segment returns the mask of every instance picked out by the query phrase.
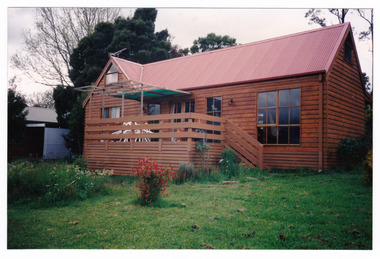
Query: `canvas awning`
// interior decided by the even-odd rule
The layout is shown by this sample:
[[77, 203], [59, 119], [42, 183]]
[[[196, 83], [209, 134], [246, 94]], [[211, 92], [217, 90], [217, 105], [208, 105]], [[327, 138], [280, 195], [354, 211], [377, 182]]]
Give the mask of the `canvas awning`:
[[76, 91], [88, 92], [90, 97], [90, 118], [91, 116], [91, 105], [92, 95], [99, 94], [103, 96], [102, 109], [104, 109], [104, 97], [107, 96], [122, 98], [122, 117], [124, 114], [124, 99], [136, 100], [141, 102], [141, 115], [143, 115], [143, 104], [144, 100], [150, 100], [160, 98], [176, 96], [187, 95], [191, 95], [191, 93], [189, 92], [161, 87], [147, 84], [130, 80], [119, 82], [107, 85], [107, 87], [102, 87], [93, 85], [80, 87], [75, 88]]

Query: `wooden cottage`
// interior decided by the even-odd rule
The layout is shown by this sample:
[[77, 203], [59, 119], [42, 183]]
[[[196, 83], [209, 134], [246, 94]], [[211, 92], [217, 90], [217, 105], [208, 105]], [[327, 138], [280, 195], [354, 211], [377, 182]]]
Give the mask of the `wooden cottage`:
[[209, 166], [218, 164], [222, 150], [226, 147], [233, 149], [241, 161], [248, 165], [263, 168], [297, 168], [326, 169], [337, 164], [337, 147], [341, 138], [362, 136], [364, 131], [366, 91], [350, 25], [346, 23], [276, 38], [178, 58], [142, 65], [112, 56], [94, 85], [80, 88], [90, 93], [84, 103], [86, 113], [84, 151], [91, 168], [102, 168], [113, 169], [116, 174], [130, 174], [132, 168], [137, 166], [139, 157], [151, 156], [161, 164], [177, 167], [180, 161], [192, 163], [197, 167], [201, 164], [201, 155], [196, 149], [196, 143], [205, 139], [210, 146], [207, 156], [207, 162]]

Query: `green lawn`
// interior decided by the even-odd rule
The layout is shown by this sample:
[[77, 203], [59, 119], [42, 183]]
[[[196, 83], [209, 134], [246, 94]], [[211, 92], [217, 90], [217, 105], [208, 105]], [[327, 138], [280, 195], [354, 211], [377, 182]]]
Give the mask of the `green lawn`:
[[263, 173], [253, 175], [248, 181], [241, 177], [239, 184], [225, 185], [220, 182], [196, 183], [191, 181], [181, 185], [171, 184], [167, 189], [169, 194], [156, 206], [144, 207], [136, 203], [136, 189], [133, 183], [115, 183], [111, 185], [111, 193], [105, 196], [74, 202], [67, 206], [41, 209], [31, 209], [26, 205], [8, 205], [8, 249], [50, 248], [69, 249], [79, 248], [90, 249], [213, 249], [372, 249], [372, 189], [366, 186], [362, 178], [362, 174], [356, 173], [345, 174], [332, 172], [323, 174], [307, 173]]

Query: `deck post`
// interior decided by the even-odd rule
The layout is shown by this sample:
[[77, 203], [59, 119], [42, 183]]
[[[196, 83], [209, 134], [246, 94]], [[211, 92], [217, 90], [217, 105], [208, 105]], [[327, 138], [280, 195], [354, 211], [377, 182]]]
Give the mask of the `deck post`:
[[141, 105], [140, 110], [140, 115], [143, 116], [143, 101], [144, 97], [143, 90], [143, 84], [141, 84], [141, 96], [140, 107]]
[[122, 85], [122, 112], [121, 117], [124, 118], [124, 88]]
[[188, 152], [190, 152], [192, 148], [192, 138], [189, 137], [187, 143], [188, 141]]
[[259, 148], [259, 162], [258, 160], [259, 164], [258, 162], [259, 165], [258, 165], [260, 169], [263, 169], [263, 145], [260, 145]]
[[102, 114], [101, 118], [104, 118], [105, 117], [104, 110], [105, 96], [105, 89], [103, 89], [102, 94]]

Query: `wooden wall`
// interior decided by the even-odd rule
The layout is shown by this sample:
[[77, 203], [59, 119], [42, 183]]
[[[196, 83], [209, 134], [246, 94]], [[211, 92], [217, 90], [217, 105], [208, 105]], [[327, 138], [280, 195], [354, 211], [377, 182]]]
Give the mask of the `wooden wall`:
[[361, 76], [359, 72], [358, 61], [354, 54], [352, 64], [344, 60], [344, 44], [342, 44], [332, 67], [331, 71], [327, 77], [327, 83], [325, 84], [324, 107], [324, 116], [327, 127], [325, 133], [323, 154], [324, 152], [324, 167], [327, 168], [339, 164], [337, 152], [336, 151], [341, 138], [350, 137], [358, 137], [363, 136], [365, 129], [365, 100], [363, 87], [360, 80]]
[[[206, 113], [206, 101], [207, 97], [218, 96], [222, 96], [222, 116], [226, 118], [255, 138], [257, 139], [257, 123], [256, 119], [257, 115], [257, 93], [267, 91], [295, 88], [301, 88], [301, 134], [300, 145], [264, 145], [264, 168], [307, 168], [318, 169], [319, 125], [319, 90], [322, 85], [320, 75], [312, 75], [295, 78], [285, 79], [223, 87], [197, 90], [192, 91], [192, 97], [195, 98], [196, 106], [195, 111], [198, 113]], [[233, 99], [232, 105], [228, 105], [228, 100]]]
[[[174, 170], [178, 169], [179, 162], [193, 163], [196, 168], [200, 168], [202, 164], [200, 153], [195, 150], [195, 143], [192, 143], [192, 147], [190, 153], [188, 150], [188, 142], [162, 142], [161, 151], [159, 151], [159, 142], [134, 142], [131, 148], [131, 142], [111, 142], [107, 143], [103, 142], [89, 142], [87, 145], [86, 154], [89, 164], [89, 168], [92, 170], [105, 168], [114, 170], [114, 174], [119, 175], [132, 175], [132, 169], [137, 167], [139, 158], [149, 157], [155, 159], [161, 166], [172, 166]], [[209, 167], [217, 166], [220, 159], [220, 155], [223, 147], [219, 144], [210, 143], [211, 148], [210, 149], [206, 156], [206, 165]]]

